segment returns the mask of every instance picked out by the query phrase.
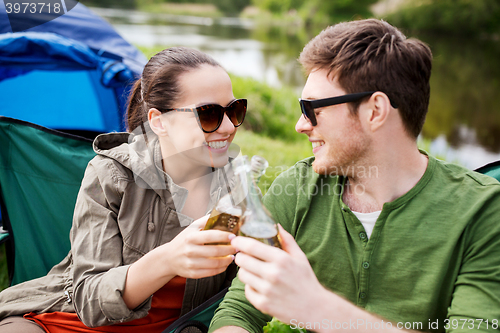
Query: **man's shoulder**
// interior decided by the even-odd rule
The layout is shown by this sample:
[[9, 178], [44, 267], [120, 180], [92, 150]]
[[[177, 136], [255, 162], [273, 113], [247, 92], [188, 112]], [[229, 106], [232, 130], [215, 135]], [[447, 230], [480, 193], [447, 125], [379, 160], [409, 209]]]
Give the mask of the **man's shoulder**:
[[457, 164], [444, 161], [440, 160], [437, 160], [437, 174], [443, 178], [443, 180], [450, 182], [455, 182], [459, 181], [463, 183], [463, 185], [468, 185], [473, 187], [486, 188], [490, 188], [500, 190], [500, 182], [494, 178], [490, 176], [469, 169], [463, 166]]
[[432, 191], [432, 196], [437, 203], [440, 197], [444, 202], [453, 202], [456, 207], [461, 207], [461, 210], [468, 209], [474, 207], [484, 207], [484, 205], [492, 207], [500, 203], [500, 182], [494, 178], [477, 172], [456, 164], [438, 160], [433, 175], [432, 185], [428, 189]]

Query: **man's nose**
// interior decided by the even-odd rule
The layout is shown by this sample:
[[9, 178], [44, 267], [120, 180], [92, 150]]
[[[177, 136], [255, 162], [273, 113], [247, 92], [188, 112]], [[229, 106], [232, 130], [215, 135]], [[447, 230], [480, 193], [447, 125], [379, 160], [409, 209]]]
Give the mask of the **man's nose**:
[[310, 131], [314, 128], [313, 127], [311, 123], [308, 119], [307, 120], [303, 114], [302, 114], [300, 118], [298, 120], [295, 126], [295, 128], [296, 132], [301, 133], [305, 133]]

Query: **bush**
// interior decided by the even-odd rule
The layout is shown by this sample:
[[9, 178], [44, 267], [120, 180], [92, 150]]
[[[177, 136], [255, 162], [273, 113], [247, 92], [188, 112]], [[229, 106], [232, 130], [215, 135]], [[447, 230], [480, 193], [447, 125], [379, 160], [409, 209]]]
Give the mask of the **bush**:
[[405, 28], [410, 30], [464, 36], [500, 33], [500, 2], [497, 0], [434, 0], [423, 3], [414, 3], [387, 17], [388, 21], [401, 28]]
[[243, 125], [245, 129], [274, 138], [291, 141], [297, 141], [301, 136], [295, 132], [295, 125], [301, 115], [300, 107], [298, 101], [298, 93], [294, 92], [291, 88], [274, 88], [250, 78], [246, 78], [231, 76], [233, 87], [233, 92], [236, 98], [246, 98], [248, 101], [248, 108], [246, 117]]
[[269, 162], [269, 166], [265, 173], [262, 177], [259, 184], [263, 194], [265, 194], [272, 183], [279, 174], [291, 167], [297, 162], [312, 155], [312, 147], [306, 136], [297, 134], [295, 135], [301, 140], [291, 143], [278, 139], [274, 139], [245, 130], [240, 129], [236, 135], [233, 142], [240, 147], [242, 154], [250, 157], [254, 155], [259, 155], [263, 157]]

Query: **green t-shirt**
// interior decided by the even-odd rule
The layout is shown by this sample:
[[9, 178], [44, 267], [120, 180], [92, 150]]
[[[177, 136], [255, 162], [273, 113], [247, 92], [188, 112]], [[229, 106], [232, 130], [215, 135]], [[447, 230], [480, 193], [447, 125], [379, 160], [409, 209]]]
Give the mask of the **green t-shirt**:
[[[500, 316], [500, 183], [493, 178], [429, 157], [428, 167], [421, 179], [410, 191], [392, 202], [385, 203], [369, 240], [361, 223], [342, 201], [341, 194], [345, 177], [319, 176], [311, 169], [313, 158], [302, 160], [278, 177], [264, 197], [264, 203], [278, 223], [291, 233], [307, 257], [318, 279], [322, 285], [368, 311], [392, 322], [393, 327], [403, 327], [427, 331], [469, 332], [498, 331]], [[224, 326], [240, 326], [251, 332], [260, 332], [270, 318], [254, 308], [245, 298], [243, 284], [236, 278], [212, 320], [211, 331]], [[377, 169], [365, 170], [367, 176], [376, 177]], [[333, 327], [338, 323], [324, 321]]]

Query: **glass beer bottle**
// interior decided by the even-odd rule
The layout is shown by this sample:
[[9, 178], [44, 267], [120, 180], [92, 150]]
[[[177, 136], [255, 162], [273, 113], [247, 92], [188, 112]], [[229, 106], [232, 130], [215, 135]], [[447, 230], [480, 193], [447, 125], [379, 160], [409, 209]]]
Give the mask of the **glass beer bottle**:
[[250, 237], [272, 246], [281, 248], [281, 243], [279, 237], [277, 225], [267, 210], [263, 205], [261, 199], [261, 192], [257, 185], [258, 182], [268, 166], [268, 162], [262, 157], [256, 155], [252, 157], [252, 161], [249, 171], [250, 177], [246, 177], [249, 183], [248, 190], [248, 194], [246, 198], [246, 208], [241, 219], [241, 224], [238, 235]]
[[220, 198], [215, 207], [212, 211], [204, 229], [206, 230], [213, 229], [231, 232], [237, 235], [241, 224], [241, 218], [245, 209], [246, 205], [245, 199], [248, 192], [248, 187], [247, 176], [244, 168], [234, 168], [237, 165], [246, 163], [246, 156], [241, 156], [232, 161], [231, 166], [234, 172], [234, 182], [231, 187], [227, 184], [229, 190], [227, 194]]
[[268, 162], [264, 158], [257, 156], [252, 157], [251, 164], [248, 163], [247, 156], [239, 156], [231, 162], [234, 173], [234, 184], [231, 188], [231, 191], [220, 199], [210, 216], [204, 230], [214, 229], [232, 232], [235, 234], [254, 238], [267, 244], [281, 248], [279, 239], [277, 226], [263, 205], [261, 201], [262, 196], [257, 184], [263, 174], [268, 166]]

